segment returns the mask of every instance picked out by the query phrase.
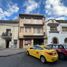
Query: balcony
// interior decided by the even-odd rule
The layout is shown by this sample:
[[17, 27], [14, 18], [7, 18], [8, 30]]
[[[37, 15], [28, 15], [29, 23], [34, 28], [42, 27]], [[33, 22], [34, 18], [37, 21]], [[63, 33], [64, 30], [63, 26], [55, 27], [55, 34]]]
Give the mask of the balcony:
[[27, 19], [24, 21], [24, 25], [33, 25], [31, 26], [36, 25], [43, 25], [43, 23], [44, 25], [43, 20], [31, 20]]
[[4, 32], [6, 33], [3, 32], [1, 36], [2, 38], [6, 40], [11, 41], [12, 37], [12, 33], [10, 33]]
[[38, 34], [40, 33], [25, 33], [24, 36], [44, 36], [44, 34], [42, 33]]

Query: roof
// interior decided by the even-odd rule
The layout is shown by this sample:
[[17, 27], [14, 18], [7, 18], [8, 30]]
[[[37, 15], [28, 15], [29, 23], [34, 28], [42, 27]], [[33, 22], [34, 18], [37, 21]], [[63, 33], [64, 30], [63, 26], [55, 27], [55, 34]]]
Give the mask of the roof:
[[11, 23], [9, 24], [13, 23], [15, 23], [13, 24], [20, 22], [16, 20], [0, 20], [0, 23]]
[[47, 22], [51, 20], [55, 20], [56, 22], [63, 23], [67, 23], [67, 20], [58, 20], [54, 19], [50, 19], [45, 22]]
[[19, 17], [22, 17], [20, 18], [25, 17], [36, 17], [43, 18], [45, 16], [41, 14], [19, 14]]
[[67, 23], [67, 20], [56, 20], [57, 22], [62, 23]]

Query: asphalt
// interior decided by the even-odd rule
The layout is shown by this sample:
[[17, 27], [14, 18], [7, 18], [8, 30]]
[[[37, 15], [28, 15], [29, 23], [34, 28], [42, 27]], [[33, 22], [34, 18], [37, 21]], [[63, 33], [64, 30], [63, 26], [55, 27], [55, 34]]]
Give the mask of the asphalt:
[[44, 63], [41, 63], [39, 59], [35, 58], [36, 57], [28, 56], [25, 52], [20, 54], [19, 54], [6, 57], [0, 57], [0, 67], [67, 67], [67, 60], [58, 60], [57, 62], [51, 63], [47, 63], [49, 62], [42, 64]]
[[0, 49], [0, 57], [4, 57], [11, 56], [17, 54], [24, 53], [25, 51], [25, 49], [21, 48], [23, 49], [15, 48], [10, 48], [12, 49], [8, 48], [9, 49], [5, 48], [7, 49]]

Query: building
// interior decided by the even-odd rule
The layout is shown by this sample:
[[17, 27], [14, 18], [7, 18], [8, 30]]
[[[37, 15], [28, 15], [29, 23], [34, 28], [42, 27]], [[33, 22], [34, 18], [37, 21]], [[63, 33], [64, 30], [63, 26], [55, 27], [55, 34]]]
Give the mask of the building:
[[67, 44], [67, 20], [55, 20], [54, 19], [46, 21], [46, 22], [45, 26], [46, 24], [46, 28], [47, 40], [47, 44], [53, 44], [51, 43], [58, 44]]
[[0, 48], [15, 48], [13, 47], [19, 48], [19, 45], [18, 42], [19, 44], [18, 40], [19, 42], [18, 37], [18, 21], [6, 20], [0, 20]]
[[43, 15], [39, 15], [35, 14], [37, 15], [33, 14], [19, 14], [19, 20], [13, 20], [15, 21], [11, 20], [0, 20], [0, 48], [28, 48], [26, 47], [35, 45], [39, 44], [37, 45], [46, 44], [44, 45], [49, 44], [53, 44], [51, 43], [56, 44], [67, 44], [67, 20], [58, 20], [52, 19], [45, 21], [45, 17]]
[[20, 14], [19, 17], [19, 45], [20, 43], [19, 47], [22, 48], [27, 48], [28, 46], [32, 46], [38, 44], [44, 44], [44, 24], [45, 22], [44, 21], [45, 19], [43, 15], [39, 15], [25, 14]]

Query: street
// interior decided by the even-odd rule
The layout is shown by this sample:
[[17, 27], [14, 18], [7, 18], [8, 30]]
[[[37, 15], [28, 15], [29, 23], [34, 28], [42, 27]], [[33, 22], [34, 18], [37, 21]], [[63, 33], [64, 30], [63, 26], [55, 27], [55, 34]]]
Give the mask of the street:
[[10, 56], [4, 57], [0, 57], [0, 67], [67, 67], [66, 64], [67, 66], [67, 60], [59, 60], [58, 62], [52, 63], [45, 63], [43, 64], [40, 62], [41, 61], [33, 57], [29, 56], [28, 56], [24, 53], [20, 53], [22, 54], [18, 54]]

